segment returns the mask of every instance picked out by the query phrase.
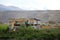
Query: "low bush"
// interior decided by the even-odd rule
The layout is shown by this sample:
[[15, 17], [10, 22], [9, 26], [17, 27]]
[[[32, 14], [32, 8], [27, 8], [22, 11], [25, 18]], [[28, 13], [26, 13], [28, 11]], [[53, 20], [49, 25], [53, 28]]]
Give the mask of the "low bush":
[[[24, 27], [20, 27], [20, 28], [19, 32], [15, 31], [16, 32], [11, 32], [1, 33], [0, 36], [1, 37], [5, 38], [3, 37], [7, 38], [6, 37], [10, 39], [11, 38], [14, 40], [59, 40], [60, 38], [60, 28], [56, 28], [44, 29], [37, 30], [32, 28], [33, 27], [30, 28], [29, 26], [28, 28]], [[33, 29], [33, 30], [32, 31], [32, 29]]]
[[8, 30], [8, 25], [4, 24], [0, 24], [0, 32], [4, 32]]

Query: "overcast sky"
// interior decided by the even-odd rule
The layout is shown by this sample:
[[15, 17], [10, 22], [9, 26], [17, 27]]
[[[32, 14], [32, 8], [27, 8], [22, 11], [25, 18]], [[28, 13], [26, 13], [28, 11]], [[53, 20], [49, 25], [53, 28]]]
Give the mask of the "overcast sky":
[[2, 4], [8, 6], [14, 6], [27, 10], [60, 10], [60, 0], [0, 0], [0, 4]]

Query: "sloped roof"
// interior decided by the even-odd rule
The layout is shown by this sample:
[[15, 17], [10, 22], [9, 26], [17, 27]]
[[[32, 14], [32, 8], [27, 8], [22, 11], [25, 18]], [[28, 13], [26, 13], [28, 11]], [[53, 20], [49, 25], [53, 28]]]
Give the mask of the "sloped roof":
[[35, 18], [33, 19], [39, 21], [41, 21], [39, 19]]

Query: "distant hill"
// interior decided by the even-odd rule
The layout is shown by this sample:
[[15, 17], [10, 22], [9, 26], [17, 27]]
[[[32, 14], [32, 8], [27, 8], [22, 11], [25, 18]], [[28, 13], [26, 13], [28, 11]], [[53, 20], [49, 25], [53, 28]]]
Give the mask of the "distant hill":
[[19, 8], [14, 6], [7, 6], [0, 4], [0, 11], [12, 11], [19, 10], [23, 10]]
[[60, 22], [60, 10], [23, 10], [20, 8], [13, 6], [5, 6], [0, 4], [0, 23], [1, 21], [4, 22], [8, 22], [10, 20], [8, 19], [15, 18], [37, 18], [41, 20], [43, 21], [41, 22], [46, 22], [51, 21]]
[[51, 21], [60, 22], [60, 10], [47, 10], [49, 11], [43, 10], [35, 10], [33, 11], [1, 11], [0, 14], [0, 21], [7, 22], [10, 20], [8, 19], [15, 18], [39, 18], [42, 22], [46, 22]]

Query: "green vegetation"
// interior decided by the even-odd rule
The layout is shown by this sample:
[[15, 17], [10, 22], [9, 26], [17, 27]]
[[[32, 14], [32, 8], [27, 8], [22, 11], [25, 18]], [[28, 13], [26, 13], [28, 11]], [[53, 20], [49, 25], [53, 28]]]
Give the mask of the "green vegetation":
[[[0, 38], [6, 39], [19, 40], [59, 40], [60, 38], [60, 28], [51, 28], [45, 29], [47, 28], [43, 29], [43, 28], [39, 30], [34, 29], [32, 26], [27, 27], [21, 26], [19, 29], [19, 31], [16, 31], [8, 32], [9, 31], [1, 33], [0, 31]], [[7, 27], [5, 24], [3, 28]]]
[[33, 30], [29, 27], [27, 28], [23, 26], [21, 27], [20, 27], [19, 31], [11, 32], [1, 33], [0, 36], [1, 37], [5, 39], [7, 38], [7, 39], [20, 40], [59, 40], [60, 38], [60, 28], [56, 28], [48, 29], [42, 29], [38, 30], [34, 29]]
[[4, 24], [0, 24], [0, 32], [3, 32], [7, 30], [8, 29], [8, 25]]

